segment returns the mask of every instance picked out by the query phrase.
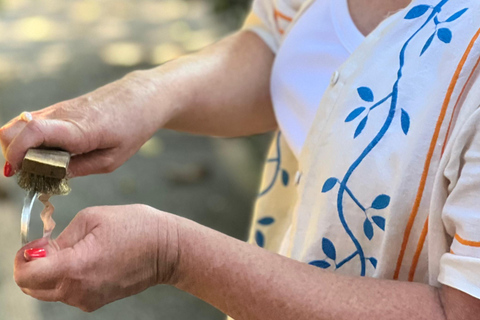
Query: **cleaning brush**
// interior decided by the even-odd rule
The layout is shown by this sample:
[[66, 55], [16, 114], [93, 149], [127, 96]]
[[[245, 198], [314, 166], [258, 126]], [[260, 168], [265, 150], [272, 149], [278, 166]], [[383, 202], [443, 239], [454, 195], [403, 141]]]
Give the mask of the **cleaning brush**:
[[21, 170], [18, 174], [18, 183], [20, 187], [28, 191], [32, 191], [43, 194], [52, 195], [64, 195], [70, 192], [67, 179], [67, 171], [71, 156], [68, 152], [58, 150], [40, 149], [29, 149], [23, 161]]

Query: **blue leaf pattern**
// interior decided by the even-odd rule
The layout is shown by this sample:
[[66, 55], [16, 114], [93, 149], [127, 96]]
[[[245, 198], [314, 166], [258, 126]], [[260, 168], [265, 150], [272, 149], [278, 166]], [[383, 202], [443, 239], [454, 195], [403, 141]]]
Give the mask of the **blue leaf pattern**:
[[403, 109], [401, 111], [401, 122], [402, 130], [406, 136], [408, 134], [410, 126], [410, 118], [407, 112]]
[[373, 202], [371, 207], [375, 209], [380, 210], [385, 208], [388, 207], [388, 206], [390, 202], [390, 197], [387, 195], [383, 195], [385, 194], [377, 196]]
[[325, 269], [329, 268], [331, 265], [327, 261], [321, 260], [317, 260], [309, 263], [309, 264], [320, 268]]
[[283, 169], [282, 172], [282, 182], [284, 186], [288, 186], [289, 180], [289, 175], [287, 171]]
[[338, 180], [335, 178], [329, 178], [324, 184], [322, 188], [322, 193], [328, 192], [329, 191], [334, 187]]
[[372, 226], [371, 222], [367, 218], [364, 223], [364, 232], [367, 238], [370, 240], [373, 238], [374, 234], [373, 226]]
[[357, 127], [357, 128], [354, 134], [354, 138], [358, 137], [361, 133], [365, 127], [368, 120], [368, 115], [363, 119], [362, 120]]
[[420, 5], [413, 7], [407, 14], [404, 19], [414, 19], [420, 17], [427, 12], [427, 10], [431, 7], [427, 5]]
[[336, 252], [335, 248], [333, 244], [329, 239], [325, 238], [323, 238], [322, 241], [322, 249], [327, 257], [333, 260], [336, 260]]
[[265, 217], [263, 218], [259, 220], [258, 219], [258, 223], [264, 226], [267, 226], [273, 224], [275, 221], [276, 220], [272, 217]]
[[385, 218], [384, 218], [380, 216], [373, 216], [372, 219], [375, 224], [382, 230], [385, 231]]
[[367, 87], [361, 87], [357, 89], [357, 91], [359, 95], [364, 101], [368, 102], [372, 102], [374, 101], [374, 97], [373, 93], [371, 89]]
[[[349, 215], [357, 214], [352, 210], [344, 208], [347, 196], [365, 216], [363, 231], [366, 237], [371, 241], [375, 235], [374, 224], [381, 230], [385, 232], [386, 224], [386, 219], [378, 214], [369, 218], [370, 209], [381, 210], [386, 208], [390, 205], [391, 197], [385, 194], [381, 194], [375, 198], [369, 208], [361, 203], [361, 199], [356, 196], [349, 183], [356, 170], [361, 166], [364, 161], [374, 150], [392, 128], [393, 119], [398, 114], [403, 134], [408, 135], [412, 123], [408, 112], [400, 107], [400, 82], [405, 72], [412, 72], [405, 67], [412, 58], [407, 54], [412, 43], [421, 44], [425, 41], [420, 56], [424, 54], [432, 45], [436, 38], [446, 44], [452, 41], [453, 36], [450, 28], [440, 26], [455, 21], [465, 14], [468, 8], [463, 9], [447, 16], [447, 20], [439, 19], [445, 11], [445, 5], [451, 0], [439, 0], [436, 5], [417, 5], [410, 9], [405, 16], [406, 20], [417, 19], [428, 13], [422, 22], [418, 22], [418, 28], [410, 35], [401, 48], [398, 57], [398, 68], [396, 72], [397, 78], [390, 88], [393, 88], [371, 106], [357, 107], [346, 116], [345, 122], [350, 122], [358, 118], [368, 107], [368, 112], [359, 123], [354, 134], [354, 139], [363, 132], [367, 132], [366, 127], [369, 113], [386, 102], [390, 101], [384, 120], [378, 132], [370, 132], [373, 136], [365, 148], [350, 166], [342, 177], [332, 177], [326, 180], [322, 188], [323, 193], [331, 191], [338, 182], [338, 190], [336, 190], [336, 208], [339, 220], [348, 238], [356, 249], [341, 260], [337, 261], [337, 253], [331, 240], [322, 238], [322, 249], [327, 258], [333, 260], [332, 264], [325, 260], [316, 260], [309, 263], [325, 269], [333, 265], [336, 270], [355, 259], [360, 262], [359, 276], [366, 276], [366, 268], [367, 260], [376, 269], [378, 261], [375, 257], [366, 257], [364, 248], [358, 234], [356, 234], [357, 228], [349, 225]], [[357, 93], [364, 102], [375, 102], [373, 89], [365, 86], [357, 88]], [[434, 30], [432, 34], [426, 34], [427, 30]], [[363, 181], [367, 183], [374, 184], [374, 181]]]
[[435, 36], [435, 33], [433, 33], [428, 39], [425, 44], [421, 51], [420, 55], [421, 57], [424, 53], [430, 46]]
[[262, 232], [257, 230], [255, 235], [255, 239], [258, 246], [263, 248], [265, 244], [265, 238]]
[[446, 28], [440, 28], [437, 33], [438, 38], [443, 42], [448, 44], [449, 43], [451, 42], [452, 38], [452, 33], [450, 29]]
[[350, 113], [345, 120], [345, 122], [349, 122], [352, 121], [358, 117], [366, 108], [364, 107], [361, 107], [357, 108]]
[[450, 22], [454, 21], [463, 15], [468, 9], [469, 8], [465, 8], [461, 10], [450, 16], [446, 21], [446, 22]]

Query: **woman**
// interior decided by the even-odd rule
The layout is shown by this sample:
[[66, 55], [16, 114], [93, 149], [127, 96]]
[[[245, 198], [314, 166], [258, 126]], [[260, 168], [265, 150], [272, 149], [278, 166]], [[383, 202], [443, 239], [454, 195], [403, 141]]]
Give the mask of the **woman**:
[[[218, 136], [248, 135], [281, 128], [269, 156], [251, 238], [281, 256], [230, 238], [182, 218], [140, 205], [133, 206], [90, 208], [80, 212], [57, 240], [61, 250], [42, 259], [26, 262], [20, 249], [15, 261], [15, 279], [24, 292], [43, 301], [61, 301], [91, 312], [110, 302], [139, 292], [155, 284], [170, 284], [197, 296], [238, 319], [476, 319], [480, 306], [479, 216], [475, 202], [476, 189], [480, 187], [477, 118], [476, 62], [479, 55], [478, 33], [479, 3], [466, 0], [427, 0], [410, 2], [349, 0], [352, 21], [333, 18], [340, 8], [334, 1], [255, 2], [250, 27], [200, 52], [152, 70], [137, 72], [84, 96], [33, 113], [33, 121], [27, 123], [16, 118], [0, 130], [2, 145], [7, 161], [6, 176], [17, 170], [27, 149], [41, 145], [63, 148], [75, 154], [70, 167], [72, 176], [110, 172], [122, 165], [159, 127]], [[346, 44], [340, 31], [357, 26], [357, 40]], [[41, 239], [28, 245], [40, 248], [48, 245]], [[297, 169], [296, 179], [288, 178]], [[325, 79], [334, 71], [330, 83]]]

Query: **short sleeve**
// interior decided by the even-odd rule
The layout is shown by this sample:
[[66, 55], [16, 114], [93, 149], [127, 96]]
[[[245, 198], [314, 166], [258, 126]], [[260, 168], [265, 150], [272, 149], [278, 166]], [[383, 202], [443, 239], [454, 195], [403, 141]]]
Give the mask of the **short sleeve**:
[[254, 0], [251, 10], [245, 21], [243, 28], [245, 30], [249, 30], [255, 33], [276, 53], [278, 50], [282, 36], [292, 22], [302, 6], [307, 1], [303, 0]]
[[452, 240], [450, 251], [442, 256], [440, 262], [440, 272], [438, 281], [443, 284], [457, 289], [480, 299], [480, 110], [476, 110], [463, 125], [456, 139], [450, 155], [450, 160], [445, 171], [445, 175], [450, 182], [449, 193], [442, 212], [442, 218], [446, 231]]

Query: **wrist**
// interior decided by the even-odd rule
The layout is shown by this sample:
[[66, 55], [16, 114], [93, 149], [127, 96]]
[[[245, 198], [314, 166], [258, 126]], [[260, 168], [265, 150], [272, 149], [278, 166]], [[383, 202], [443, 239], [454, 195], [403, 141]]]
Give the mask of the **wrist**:
[[165, 284], [174, 285], [178, 282], [179, 276], [180, 250], [179, 229], [180, 225], [177, 217], [171, 214], [161, 212], [158, 218], [157, 226], [158, 224], [158, 236], [156, 272], [157, 273], [156, 280], [156, 284]]

